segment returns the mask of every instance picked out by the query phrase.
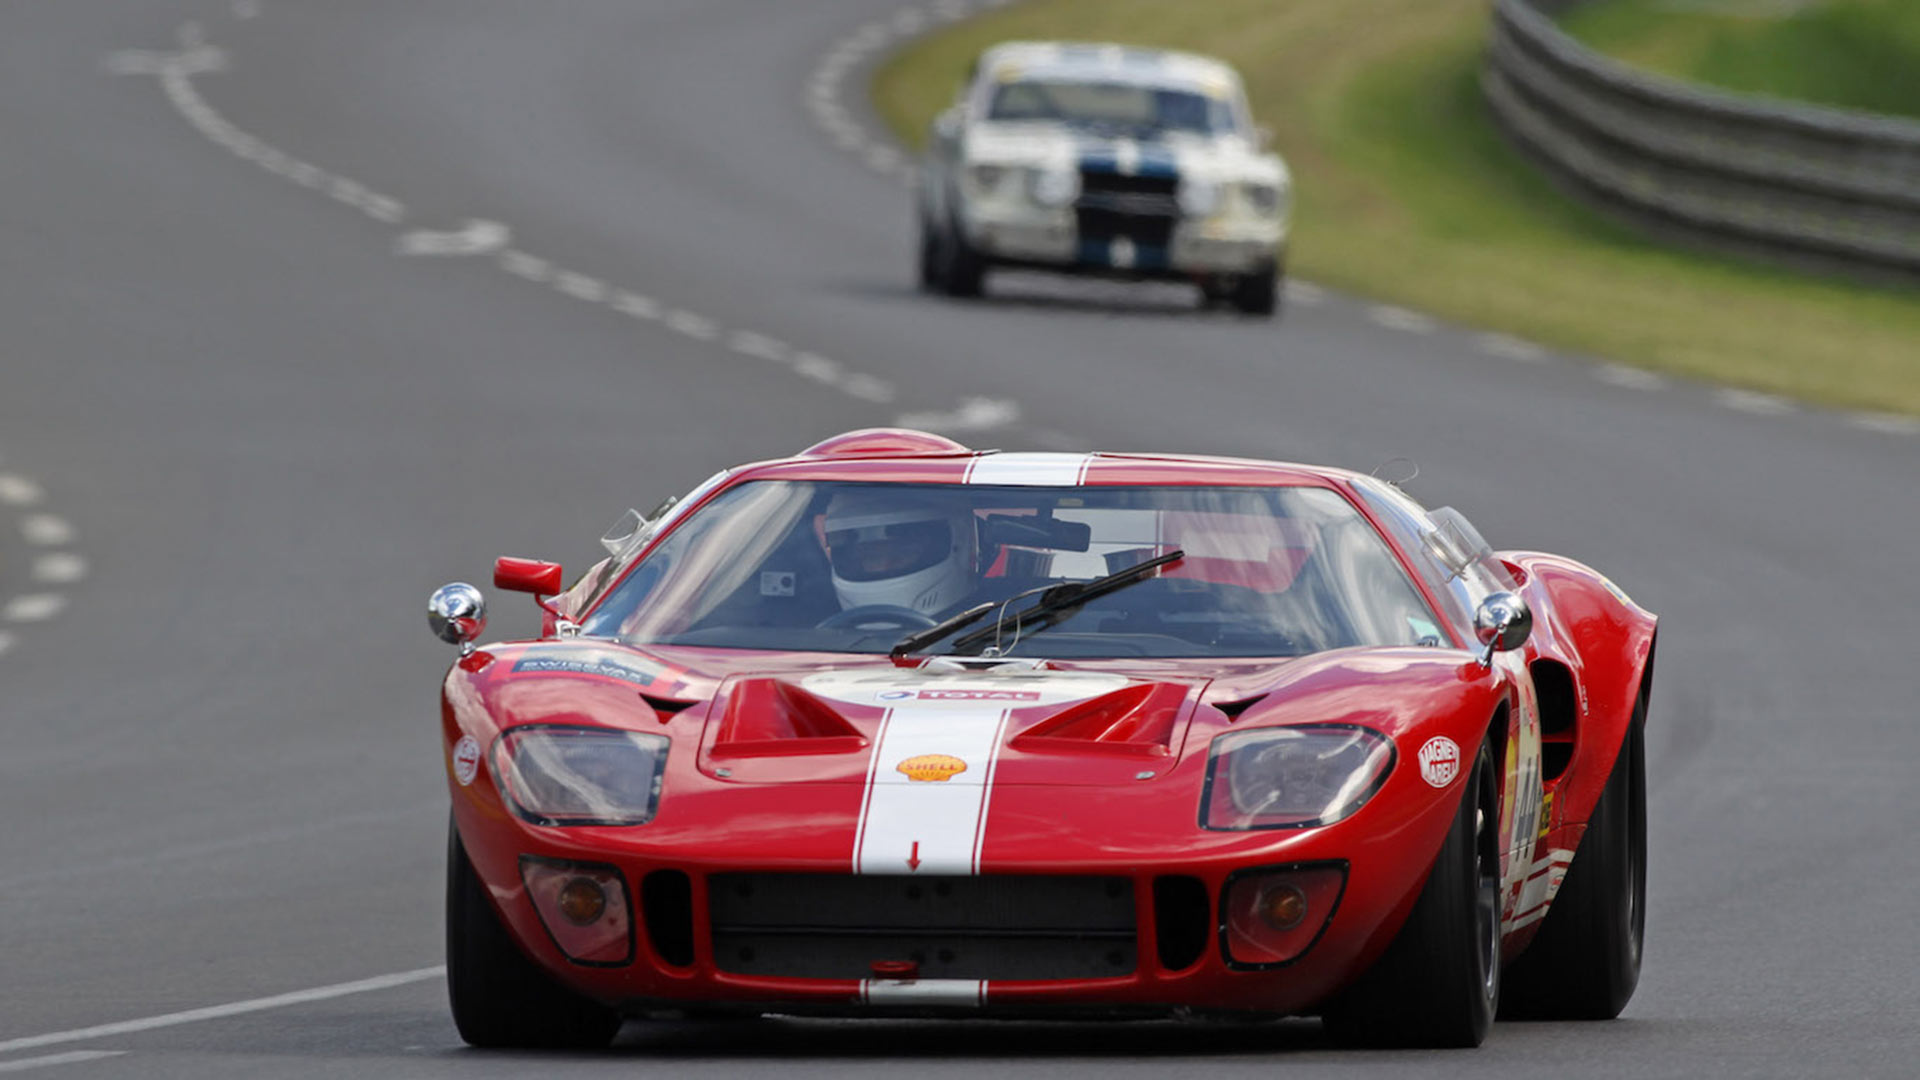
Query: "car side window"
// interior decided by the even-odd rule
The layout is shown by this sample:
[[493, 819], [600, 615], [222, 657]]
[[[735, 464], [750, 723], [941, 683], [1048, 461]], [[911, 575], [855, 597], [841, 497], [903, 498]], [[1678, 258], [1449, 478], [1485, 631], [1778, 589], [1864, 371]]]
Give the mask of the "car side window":
[[1397, 488], [1372, 478], [1356, 478], [1353, 486], [1367, 507], [1400, 547], [1439, 603], [1444, 615], [1453, 621], [1465, 640], [1472, 640], [1472, 612], [1477, 601], [1467, 583], [1436, 561], [1427, 545], [1427, 537], [1436, 530], [1424, 508]]

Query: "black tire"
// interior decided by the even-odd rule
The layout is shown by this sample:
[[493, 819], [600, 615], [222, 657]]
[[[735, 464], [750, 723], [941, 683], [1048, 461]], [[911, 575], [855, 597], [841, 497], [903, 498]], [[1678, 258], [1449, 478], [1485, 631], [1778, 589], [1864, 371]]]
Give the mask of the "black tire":
[[1277, 264], [1271, 262], [1257, 272], [1239, 277], [1227, 292], [1226, 299], [1236, 311], [1246, 315], [1270, 317], [1277, 313], [1279, 306], [1279, 287], [1280, 277]]
[[940, 242], [939, 235], [923, 212], [919, 220], [919, 232], [917, 282], [920, 291], [930, 293], [942, 291]]
[[1323, 1009], [1323, 1025], [1332, 1039], [1349, 1046], [1446, 1048], [1479, 1046], [1488, 1032], [1500, 1002], [1500, 879], [1497, 784], [1491, 747], [1483, 744], [1465, 786], [1455, 818], [1408, 920], [1376, 964]]
[[975, 298], [983, 295], [987, 266], [985, 261], [968, 243], [957, 223], [949, 222], [941, 234], [938, 274], [942, 290], [949, 296], [959, 298]]
[[472, 1046], [494, 1048], [603, 1048], [613, 1040], [623, 1021], [616, 1011], [561, 987], [521, 952], [501, 923], [464, 850], [457, 831], [450, 822], [448, 846], [446, 948], [448, 987], [452, 1014], [461, 1038]]
[[1643, 951], [1646, 877], [1645, 722], [1647, 695], [1643, 689], [1618, 757], [1564, 881], [1534, 941], [1507, 969], [1508, 996], [1503, 1000], [1502, 1019], [1601, 1020], [1618, 1017], [1636, 989]]

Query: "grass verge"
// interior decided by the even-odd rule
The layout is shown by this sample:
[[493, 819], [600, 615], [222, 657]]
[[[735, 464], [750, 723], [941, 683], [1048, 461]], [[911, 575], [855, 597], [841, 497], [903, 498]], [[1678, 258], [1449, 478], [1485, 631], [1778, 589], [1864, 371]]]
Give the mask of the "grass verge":
[[1552, 346], [1689, 377], [1728, 383], [1835, 406], [1920, 414], [1920, 290], [1821, 278], [1662, 246], [1564, 199], [1502, 141], [1488, 119], [1475, 82], [1489, 14], [1486, 0], [1227, 0], [1174, 4], [1158, 0], [1028, 0], [912, 43], [874, 74], [875, 105], [904, 142], [919, 147], [931, 117], [949, 101], [967, 64], [985, 45], [1011, 38], [1072, 38], [1188, 48], [1225, 57], [1245, 74], [1257, 118], [1275, 130], [1276, 143], [1296, 175], [1300, 200], [1289, 268], [1303, 278], [1424, 310], [1456, 323], [1511, 333]]
[[1607, 0], [1570, 9], [1561, 21], [1566, 30], [1591, 47], [1645, 69], [1738, 91], [1920, 118], [1920, 5], [1910, 0], [1830, 0], [1798, 4], [1769, 0], [1737, 0], [1706, 8], [1683, 8], [1668, 0]]

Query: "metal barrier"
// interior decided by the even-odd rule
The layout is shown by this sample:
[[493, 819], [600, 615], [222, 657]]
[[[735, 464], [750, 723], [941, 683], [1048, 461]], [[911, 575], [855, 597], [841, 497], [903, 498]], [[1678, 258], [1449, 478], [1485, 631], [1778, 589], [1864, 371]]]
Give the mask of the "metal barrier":
[[1496, 0], [1491, 39], [1482, 78], [1483, 92], [1506, 135], [1563, 181], [1603, 206], [1665, 232], [1753, 249], [1837, 259], [1860, 266], [1920, 273], [1920, 123], [1865, 113], [1801, 105], [1708, 90], [1636, 70], [1590, 51], [1557, 27], [1541, 8], [1564, 8], [1580, 0]]

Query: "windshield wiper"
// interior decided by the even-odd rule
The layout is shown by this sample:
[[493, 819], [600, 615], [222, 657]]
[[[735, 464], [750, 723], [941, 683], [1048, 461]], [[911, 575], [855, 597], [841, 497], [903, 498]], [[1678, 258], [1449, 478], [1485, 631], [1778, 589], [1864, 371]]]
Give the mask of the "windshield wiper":
[[904, 657], [978, 620], [997, 606], [997, 602], [989, 601], [963, 611], [926, 629], [917, 631], [902, 638], [891, 647], [890, 656], [895, 659]]
[[989, 627], [964, 635], [953, 642], [951, 651], [957, 655], [1000, 638], [1002, 626], [1011, 619], [1019, 635], [1042, 630], [1071, 618], [1086, 603], [1151, 578], [1159, 568], [1184, 558], [1184, 550], [1176, 549], [1168, 553], [1085, 583], [1066, 583], [1044, 589], [1039, 601], [1008, 616], [1004, 613]]

